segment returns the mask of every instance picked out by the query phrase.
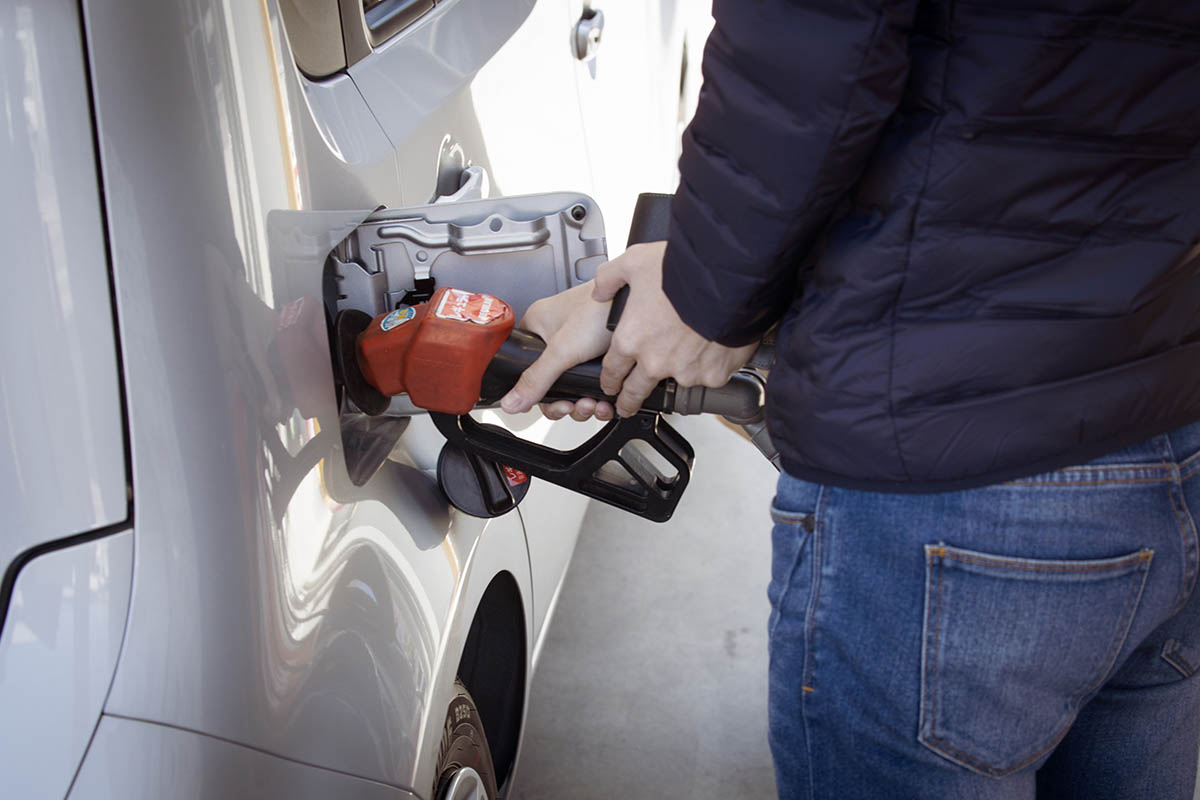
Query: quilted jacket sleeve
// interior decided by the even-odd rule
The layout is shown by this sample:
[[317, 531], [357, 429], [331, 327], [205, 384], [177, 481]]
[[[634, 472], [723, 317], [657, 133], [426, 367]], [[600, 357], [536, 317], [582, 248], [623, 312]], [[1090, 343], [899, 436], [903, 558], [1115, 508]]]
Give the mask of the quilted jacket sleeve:
[[798, 261], [813, 245], [834, 209], [861, 173], [885, 123], [901, 99], [908, 68], [908, 38], [918, 0], [714, 0], [715, 25], [703, 57], [704, 80], [695, 117], [683, 136], [680, 185], [672, 205], [671, 232], [664, 262], [663, 288], [685, 323], [707, 338], [731, 346], [753, 342], [780, 316], [794, 295]]

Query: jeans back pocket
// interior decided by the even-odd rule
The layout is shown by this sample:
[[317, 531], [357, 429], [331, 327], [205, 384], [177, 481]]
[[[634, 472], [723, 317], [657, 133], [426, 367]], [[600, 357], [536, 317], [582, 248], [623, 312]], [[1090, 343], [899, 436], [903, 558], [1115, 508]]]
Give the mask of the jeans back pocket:
[[999, 777], [1019, 771], [1047, 755], [1064, 737], [1085, 698], [1100, 687], [1115, 663], [1136, 610], [1154, 551], [1144, 550], [1111, 559], [1067, 561], [1016, 558], [927, 544], [924, 639], [919, 741], [947, 759], [982, 774]]

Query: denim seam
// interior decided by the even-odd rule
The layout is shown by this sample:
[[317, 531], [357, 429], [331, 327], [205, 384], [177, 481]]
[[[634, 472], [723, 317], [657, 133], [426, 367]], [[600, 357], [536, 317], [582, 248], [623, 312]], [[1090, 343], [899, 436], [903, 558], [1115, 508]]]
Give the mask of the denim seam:
[[1174, 468], [1174, 464], [1134, 463], [1107, 463], [1105, 464], [1088, 464], [1065, 467], [1055, 471], [1055, 473], [1066, 473], [1081, 474], [1092, 473], [1101, 474], [1115, 472], [1149, 472], [1168, 471]]
[[[976, 772], [994, 777], [1003, 777], [1017, 772], [1034, 763], [1057, 746], [1071, 729], [1071, 715], [1067, 715], [1050, 739], [1046, 746], [1017, 764], [1000, 767], [990, 766], [941, 739], [935, 732], [936, 724], [938, 663], [936, 649], [933, 653], [933, 680], [931, 710], [928, 735], [922, 731], [924, 742], [934, 750], [953, 755], [952, 759]], [[1111, 642], [1102, 666], [1096, 671], [1097, 677], [1083, 689], [1070, 697], [1070, 706], [1074, 707], [1081, 698], [1094, 691], [1103, 684], [1126, 640], [1132, 625], [1132, 619], [1144, 588], [1149, 564], [1153, 557], [1153, 551], [1144, 549], [1134, 559], [1140, 564], [1139, 569], [1143, 579], [1132, 584], [1124, 607], [1119, 618], [1124, 621], [1123, 630]], [[938, 594], [936, 606], [938, 619], [936, 633], [940, 635], [941, 615], [941, 581], [944, 570], [935, 561], [946, 548], [932, 548], [929, 552], [929, 566], [938, 570]]]
[[937, 584], [934, 623], [934, 636], [931, 655], [932, 659], [933, 682], [931, 688], [929, 728], [931, 739], [936, 725], [936, 719], [940, 662], [938, 655], [942, 622], [942, 589], [944, 570], [938, 568], [935, 553], [929, 552], [929, 568], [937, 572]]
[[828, 503], [828, 491], [823, 487], [817, 505], [814, 522], [814, 530], [810, 536], [813, 548], [812, 571], [812, 587], [806, 612], [805, 627], [805, 662], [803, 674], [803, 685], [815, 687], [813, 641], [815, 637], [816, 616], [820, 600], [820, 594], [823, 558], [824, 558], [826, 510]]
[[1199, 454], [1195, 452], [1180, 464], [1169, 435], [1160, 435], [1153, 440], [1160, 445], [1160, 455], [1166, 467], [1170, 468], [1173, 480], [1168, 492], [1168, 500], [1179, 527], [1181, 555], [1181, 582], [1177, 602], [1170, 613], [1173, 616], [1183, 609], [1192, 595], [1195, 587], [1197, 563], [1197, 542], [1195, 524], [1187, 505], [1183, 487], [1183, 466]]
[[1115, 478], [1086, 481], [1041, 481], [1021, 480], [1009, 481], [1002, 485], [1009, 486], [1038, 487], [1042, 486], [1049, 487], [1074, 487], [1134, 484], [1148, 484], [1169, 483], [1173, 481], [1173, 476], [1167, 475], [1160, 478]]
[[1168, 494], [1169, 502], [1180, 529], [1180, 542], [1183, 555], [1182, 564], [1183, 571], [1179, 598], [1171, 612], [1172, 616], [1182, 610], [1190, 598], [1195, 588], [1197, 573], [1197, 551], [1196, 530], [1190, 513], [1187, 509], [1183, 495], [1181, 482], [1173, 485]]
[[1160, 656], [1165, 661], [1178, 671], [1185, 678], [1190, 677], [1195, 671], [1190, 662], [1179, 653], [1177, 640], [1171, 639], [1164, 643]]
[[[1184, 578], [1187, 585], [1187, 598], [1189, 599], [1195, 590], [1198, 570], [1198, 558], [1200, 558], [1200, 534], [1197, 530], [1196, 521], [1189, 507], [1186, 494], [1183, 490], [1183, 482], [1200, 472], [1200, 452], [1199, 450], [1179, 465], [1180, 475], [1177, 486], [1177, 496], [1179, 508], [1179, 512], [1187, 523], [1184, 532], [1184, 549], [1186, 561], [1188, 565], [1188, 573]], [[1196, 461], [1197, 469], [1184, 473], [1184, 465]]]
[[[813, 530], [809, 535], [812, 546], [812, 563], [813, 577], [806, 617], [804, 639], [805, 661], [802, 679], [802, 687], [815, 687], [814, 670], [815, 657], [814, 652], [815, 624], [816, 611], [819, 604], [827, 512], [831, 490], [823, 485], [820, 490], [816, 506]], [[816, 692], [801, 690], [801, 715], [804, 725], [808, 764], [809, 788], [809, 797], [814, 799], [815, 795], [812, 744], [812, 732], [809, 728], [809, 697]]]
[[[778, 602], [781, 609], [790, 592], [796, 572], [802, 560], [804, 549], [808, 546], [813, 534], [805, 531], [798, 546], [792, 563], [789, 569], [787, 578], [780, 594]], [[773, 639], [781, 614], [776, 614], [768, 632], [769, 638]]]
[[946, 548], [935, 548], [931, 554], [947, 560], [953, 560], [958, 562], [1005, 569], [1038, 572], [1060, 573], [1067, 574], [1114, 571], [1127, 568], [1135, 563], [1151, 561], [1153, 551], [1145, 549], [1136, 554], [1114, 562], [1084, 566], [1072, 566], [1066, 563], [1059, 566], [1040, 566], [1032, 562], [1024, 562], [1013, 559], [990, 559], [963, 555], [949, 552]]

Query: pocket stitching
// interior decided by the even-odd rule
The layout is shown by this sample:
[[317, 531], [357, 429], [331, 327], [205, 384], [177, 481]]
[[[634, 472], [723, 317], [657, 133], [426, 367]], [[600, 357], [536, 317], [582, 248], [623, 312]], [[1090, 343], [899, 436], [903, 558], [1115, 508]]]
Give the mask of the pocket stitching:
[[1138, 562], [1146, 563], [1153, 559], [1153, 551], [1145, 548], [1135, 554], [1121, 558], [1115, 561], [1106, 559], [1097, 563], [1057, 561], [1047, 560], [1042, 563], [1046, 565], [1041, 567], [1037, 561], [1030, 559], [1019, 559], [1000, 557], [989, 557], [984, 554], [970, 555], [960, 551], [952, 552], [946, 547], [935, 547], [930, 550], [930, 567], [934, 566], [933, 557], [1002, 569], [1068, 574], [1114, 571], [1127, 568]]
[[[924, 699], [925, 682], [922, 678], [922, 717], [928, 709], [929, 718], [920, 720], [919, 741], [932, 750], [976, 772], [994, 777], [1003, 777], [1017, 772], [1035, 762], [1058, 745], [1069, 731], [1073, 713], [1069, 713], [1049, 738], [1046, 746], [1015, 765], [998, 767], [988, 765], [948, 743], [936, 734], [939, 662], [938, 651], [942, 622], [942, 578], [944, 571], [935, 562], [935, 558], [952, 559], [1000, 568], [1033, 569], [1032, 565], [1016, 565], [1013, 560], [964, 557], [962, 553], [950, 553], [946, 547], [927, 547], [927, 569], [937, 569], [934, 636], [931, 648], [928, 638], [923, 654], [932, 660], [932, 685], [928, 702]], [[1094, 565], [1076, 570], [1033, 570], [1053, 572], [1086, 572], [1111, 571], [1132, 566], [1141, 573], [1141, 580], [1133, 582], [1119, 618], [1125, 620], [1119, 635], [1114, 637], [1094, 678], [1079, 691], [1068, 697], [1068, 707], [1073, 708], [1079, 700], [1099, 687], [1110, 670], [1126, 639], [1148, 574], [1148, 568], [1155, 551], [1144, 548], [1138, 553], [1104, 565]], [[927, 671], [922, 664], [922, 676]]]
[[1006, 486], [1029, 487], [1082, 487], [1115, 486], [1131, 484], [1151, 484], [1168, 483], [1172, 481], [1172, 476], [1164, 475], [1163, 477], [1129, 478], [1113, 478], [1089, 480], [1039, 480], [1019, 479], [1006, 482], [999, 485]]

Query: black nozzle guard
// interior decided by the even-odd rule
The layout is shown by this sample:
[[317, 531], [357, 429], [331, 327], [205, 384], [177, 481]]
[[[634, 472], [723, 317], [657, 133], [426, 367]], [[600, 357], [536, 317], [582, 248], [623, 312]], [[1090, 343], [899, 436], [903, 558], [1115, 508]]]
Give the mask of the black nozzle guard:
[[362, 372], [357, 359], [357, 338], [371, 323], [372, 317], [361, 310], [349, 309], [338, 313], [334, 321], [332, 347], [336, 377], [341, 383], [347, 396], [360, 411], [372, 416], [382, 414], [390, 406], [390, 399], [369, 383]]
[[[671, 517], [688, 483], [695, 454], [689, 443], [657, 413], [643, 411], [629, 418], [611, 420], [586, 442], [571, 450], [563, 451], [516, 437], [502, 429], [479, 423], [470, 417], [431, 412], [432, 419], [451, 447], [489, 462], [506, 465], [543, 480], [657, 522], [665, 522]], [[653, 455], [670, 471], [661, 470]], [[457, 508], [472, 513], [455, 502]]]

